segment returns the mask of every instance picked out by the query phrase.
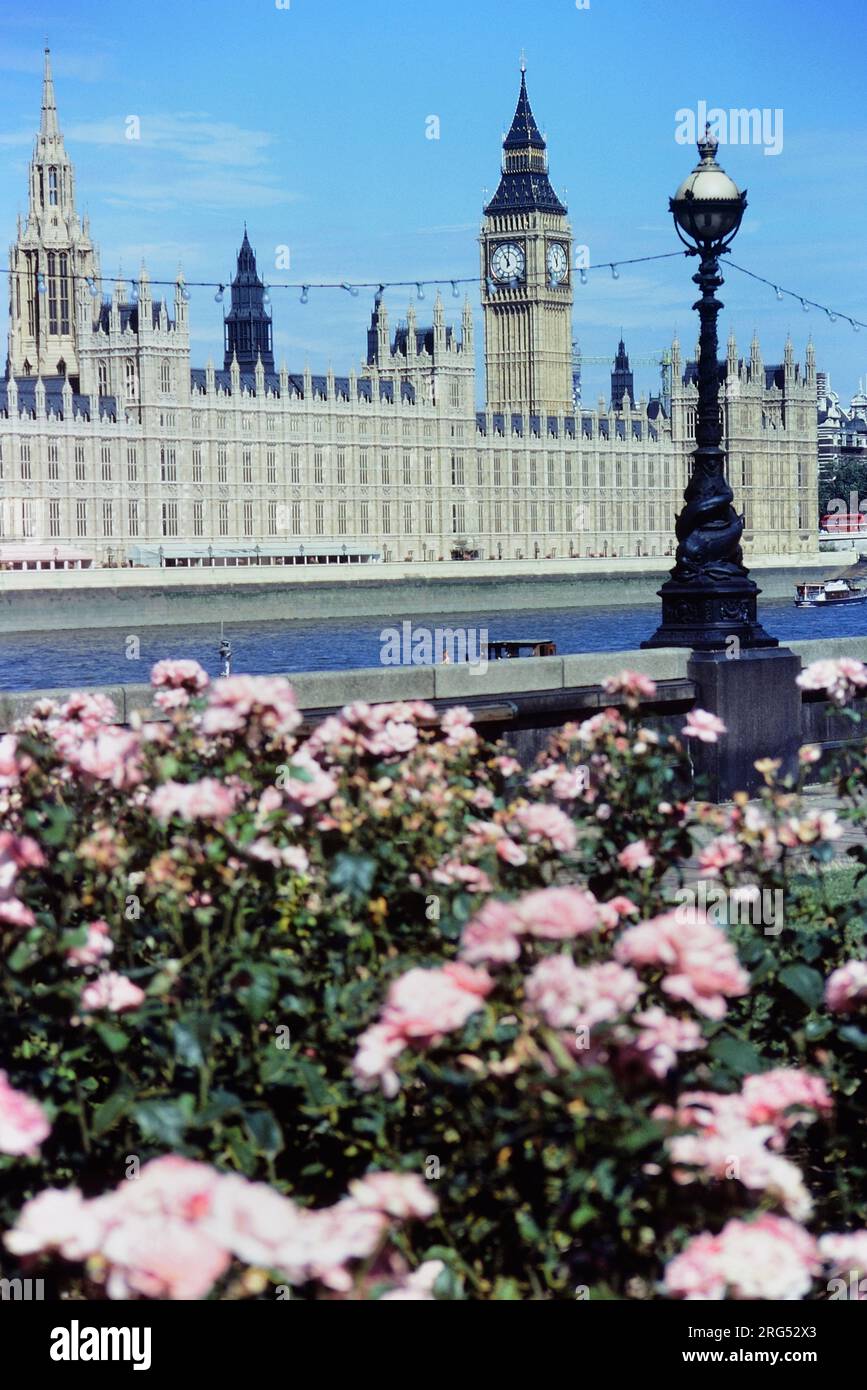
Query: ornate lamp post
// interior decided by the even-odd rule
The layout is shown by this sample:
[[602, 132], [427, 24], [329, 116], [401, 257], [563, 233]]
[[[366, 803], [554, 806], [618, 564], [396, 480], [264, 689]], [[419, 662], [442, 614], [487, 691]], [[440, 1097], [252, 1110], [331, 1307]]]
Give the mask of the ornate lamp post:
[[685, 505], [676, 522], [677, 547], [671, 576], [658, 592], [662, 600], [662, 624], [643, 647], [685, 646], [702, 651], [731, 650], [734, 637], [741, 648], [777, 647], [777, 640], [767, 634], [757, 621], [757, 586], [744, 566], [740, 543], [745, 521], [733, 508], [733, 494], [726, 479], [719, 397], [717, 318], [722, 305], [714, 293], [723, 284], [718, 257], [728, 251], [747, 207], [746, 192], [741, 192], [716, 161], [718, 142], [708, 127], [698, 145], [700, 161], [669, 202], [676, 229], [689, 254], [700, 257], [698, 272], [692, 277], [702, 295], [695, 305], [701, 320], [698, 372], [698, 416], [692, 472], [684, 494]]

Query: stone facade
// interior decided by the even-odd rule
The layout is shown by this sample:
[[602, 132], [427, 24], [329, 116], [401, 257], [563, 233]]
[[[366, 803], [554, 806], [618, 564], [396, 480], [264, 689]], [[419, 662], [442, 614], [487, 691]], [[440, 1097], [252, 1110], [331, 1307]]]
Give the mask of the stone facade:
[[[60, 134], [47, 53], [41, 125], [31, 166], [29, 214], [11, 250], [9, 355], [0, 400], [0, 560], [25, 564], [37, 551], [56, 564], [74, 552], [104, 563], [293, 563], [312, 560], [433, 560], [458, 556], [518, 560], [544, 556], [669, 555], [694, 440], [696, 369], [673, 343], [669, 395], [576, 412], [571, 403], [571, 235], [564, 208], [548, 182], [546, 149], [531, 114], [523, 76], [515, 122], [504, 146], [502, 185], [486, 209], [481, 235], [488, 407], [478, 413], [472, 312], [466, 303], [454, 327], [437, 295], [430, 326], [418, 325], [413, 307], [392, 331], [383, 299], [375, 302], [364, 360], [344, 377], [239, 363], [235, 344], [268, 343], [254, 260], [246, 232], [238, 267], [245, 294], [233, 296], [226, 338], [228, 369], [191, 368], [187, 292], [179, 275], [170, 305], [155, 298], [145, 270], [103, 300], [97, 252], [76, 213], [73, 171]], [[764, 366], [756, 338], [745, 360], [729, 340], [722, 404], [734, 499], [746, 515], [745, 552], [780, 554], [815, 550], [816, 382], [812, 347], [800, 369], [788, 341], [782, 365]]]

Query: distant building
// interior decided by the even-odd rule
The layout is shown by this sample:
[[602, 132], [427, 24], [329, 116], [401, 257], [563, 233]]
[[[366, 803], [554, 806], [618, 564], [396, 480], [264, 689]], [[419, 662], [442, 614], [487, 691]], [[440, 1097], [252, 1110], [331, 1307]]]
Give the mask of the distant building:
[[628, 397], [630, 407], [634, 410], [635, 404], [633, 374], [630, 369], [628, 356], [625, 349], [623, 338], [621, 336], [611, 375], [611, 385], [610, 406], [611, 410], [620, 411], [623, 407], [624, 397]]
[[[515, 117], [503, 144], [500, 184], [484, 210], [480, 239], [480, 284], [485, 330], [486, 409], [477, 412], [473, 318], [468, 302], [452, 325], [437, 294], [429, 324], [418, 324], [413, 305], [393, 328], [382, 296], [374, 303], [364, 360], [343, 376], [275, 367], [271, 313], [246, 228], [225, 319], [222, 368], [190, 364], [189, 291], [179, 275], [169, 303], [155, 296], [146, 270], [103, 296], [98, 251], [76, 208], [74, 173], [59, 126], [50, 61], [46, 51], [40, 126], [30, 167], [28, 213], [10, 250], [10, 330], [6, 380], [0, 382], [0, 538], [4, 562], [40, 565], [93, 561], [178, 564], [331, 562], [482, 557], [669, 555], [695, 443], [697, 391], [694, 369], [674, 342], [664, 398], [636, 401], [623, 342], [612, 375], [612, 408], [585, 409], [573, 397], [572, 236], [566, 207], [550, 183], [546, 144], [531, 110], [523, 71]], [[765, 367], [756, 338], [742, 360], [731, 337], [723, 373], [721, 409], [735, 503], [745, 514], [744, 550], [774, 554], [814, 550], [816, 525], [816, 368], [811, 346], [800, 368], [788, 340], [782, 364]]]
[[[832, 478], [844, 464], [854, 464], [867, 470], [867, 395], [864, 390], [864, 382], [860, 380], [858, 391], [852, 396], [848, 410], [841, 408], [839, 395], [830, 388], [830, 380], [825, 373], [824, 390], [818, 402], [817, 447], [820, 480]], [[867, 473], [865, 473], [865, 487], [867, 487]]]
[[229, 372], [235, 359], [242, 373], [253, 373], [260, 359], [266, 374], [274, 374], [271, 318], [265, 303], [265, 287], [257, 272], [255, 255], [249, 241], [245, 225], [243, 242], [237, 258], [237, 270], [231, 286], [231, 307], [224, 321], [224, 370]]

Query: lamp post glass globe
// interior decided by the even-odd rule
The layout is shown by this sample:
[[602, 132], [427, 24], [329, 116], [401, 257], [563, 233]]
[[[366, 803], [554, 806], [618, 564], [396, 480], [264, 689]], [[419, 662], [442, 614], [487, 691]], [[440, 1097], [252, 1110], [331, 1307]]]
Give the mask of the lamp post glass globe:
[[718, 251], [727, 248], [740, 226], [747, 205], [746, 190], [742, 192], [716, 161], [718, 141], [707, 125], [703, 139], [698, 142], [700, 161], [681, 184], [669, 204], [679, 236], [691, 250], [714, 246]]

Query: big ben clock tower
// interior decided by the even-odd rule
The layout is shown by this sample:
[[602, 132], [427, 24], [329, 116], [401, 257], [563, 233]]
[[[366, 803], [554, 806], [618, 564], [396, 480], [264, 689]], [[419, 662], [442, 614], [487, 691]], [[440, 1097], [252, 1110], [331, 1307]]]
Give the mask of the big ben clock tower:
[[522, 60], [520, 95], [511, 128], [504, 141], [501, 181], [493, 198], [485, 207], [481, 235], [481, 288], [485, 327], [487, 405], [491, 411], [536, 414], [569, 414], [572, 410], [572, 321], [571, 234], [566, 208], [557, 197], [548, 178], [546, 144], [538, 128], [529, 103]]

